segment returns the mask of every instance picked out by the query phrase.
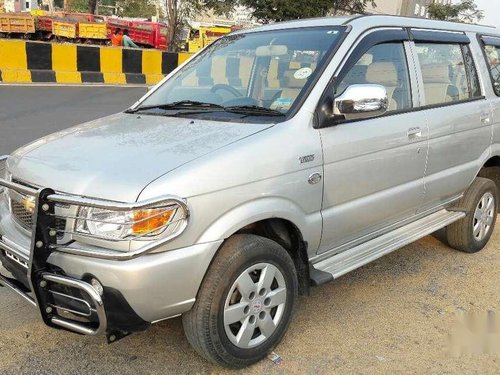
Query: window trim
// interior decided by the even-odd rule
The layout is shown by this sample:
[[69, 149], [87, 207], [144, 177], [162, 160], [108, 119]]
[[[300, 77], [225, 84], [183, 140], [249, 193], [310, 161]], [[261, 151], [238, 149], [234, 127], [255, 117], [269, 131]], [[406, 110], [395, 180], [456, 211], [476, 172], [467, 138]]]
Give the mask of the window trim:
[[446, 44], [471, 44], [471, 40], [469, 38], [466, 34], [462, 32], [442, 31], [427, 29], [422, 29], [410, 28], [409, 32], [411, 40], [415, 43], [423, 43]]
[[480, 97], [470, 98], [452, 102], [435, 104], [422, 106], [418, 109], [423, 110], [429, 110], [441, 108], [448, 107], [456, 105], [460, 105], [478, 101], [484, 100], [488, 99], [484, 95]]
[[[494, 93], [497, 97], [500, 97], [500, 89], [498, 92], [495, 88], [495, 82], [491, 70], [491, 66], [488, 61], [488, 57], [486, 52], [485, 47], [489, 45], [496, 47], [500, 50], [500, 36], [497, 37], [480, 34], [477, 34], [478, 42], [483, 55], [484, 60], [486, 65], [488, 69], [488, 74], [490, 78], [491, 86]], [[493, 43], [488, 42], [492, 41]]]
[[[466, 44], [462, 44], [461, 49], [464, 61], [464, 64], [466, 68], [466, 71], [469, 89], [472, 96], [472, 88], [473, 90], [472, 82], [472, 78], [469, 73], [473, 73], [468, 69], [474, 69], [475, 76], [480, 93], [479, 97], [485, 96], [484, 94], [479, 73], [480, 71], [478, 68], [477, 60], [475, 59], [474, 54], [470, 46]], [[472, 60], [472, 65], [468, 65], [466, 57], [466, 50], [468, 51]]]

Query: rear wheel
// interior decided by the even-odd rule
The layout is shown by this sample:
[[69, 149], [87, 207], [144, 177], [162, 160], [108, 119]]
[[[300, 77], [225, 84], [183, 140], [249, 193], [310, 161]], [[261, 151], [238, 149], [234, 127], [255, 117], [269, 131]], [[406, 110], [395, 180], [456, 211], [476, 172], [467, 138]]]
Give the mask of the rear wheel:
[[183, 324], [187, 338], [197, 352], [206, 358], [223, 366], [238, 367], [245, 367], [262, 359], [281, 341], [289, 325], [298, 289], [297, 277], [293, 261], [285, 249], [275, 242], [265, 238], [253, 235], [236, 235], [227, 240], [213, 262], [206, 276], [193, 308], [183, 316]]
[[478, 177], [473, 183], [456, 206], [467, 211], [466, 217], [452, 224], [446, 228], [446, 235], [449, 246], [463, 252], [471, 253], [475, 253], [483, 249], [486, 245], [491, 237], [496, 223], [499, 193], [497, 187], [494, 182], [488, 179]]

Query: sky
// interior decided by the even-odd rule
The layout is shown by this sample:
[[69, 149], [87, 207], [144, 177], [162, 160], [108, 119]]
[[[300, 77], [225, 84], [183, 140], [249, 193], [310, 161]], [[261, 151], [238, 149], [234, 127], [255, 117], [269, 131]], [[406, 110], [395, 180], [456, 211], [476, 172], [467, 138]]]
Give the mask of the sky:
[[490, 25], [500, 28], [500, 0], [475, 0], [478, 7], [484, 11], [485, 18], [481, 22], [481, 24]]

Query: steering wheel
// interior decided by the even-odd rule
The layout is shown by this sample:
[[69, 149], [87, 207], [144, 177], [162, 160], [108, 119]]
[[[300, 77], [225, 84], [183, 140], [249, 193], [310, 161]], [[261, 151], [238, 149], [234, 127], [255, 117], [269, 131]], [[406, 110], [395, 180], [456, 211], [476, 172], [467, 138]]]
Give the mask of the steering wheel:
[[241, 93], [233, 87], [229, 85], [225, 84], [215, 84], [210, 90], [211, 93], [214, 93], [219, 90], [225, 90], [229, 92], [235, 96], [236, 98], [244, 96]]

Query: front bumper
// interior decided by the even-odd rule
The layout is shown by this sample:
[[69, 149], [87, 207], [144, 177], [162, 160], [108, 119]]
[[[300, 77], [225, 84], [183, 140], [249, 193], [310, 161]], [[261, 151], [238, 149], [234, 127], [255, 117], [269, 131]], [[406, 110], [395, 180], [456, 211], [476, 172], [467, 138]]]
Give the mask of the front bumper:
[[[191, 308], [206, 271], [221, 242], [194, 245], [187, 248], [161, 252], [163, 243], [151, 244], [128, 254], [96, 249], [91, 246], [87, 249], [79, 243], [59, 245], [55, 230], [55, 204], [64, 199], [64, 204], [78, 202], [78, 197], [56, 195], [51, 189], [34, 190], [5, 180], [0, 180], [0, 186], [36, 197], [33, 219], [33, 230], [31, 236], [16, 230], [14, 222], [0, 201], [0, 284], [10, 289], [39, 309], [44, 322], [49, 326], [88, 335], [106, 334], [110, 337], [120, 332], [125, 333], [144, 330], [152, 323], [182, 314]], [[98, 281], [102, 288], [94, 288], [92, 280]], [[131, 205], [112, 203], [119, 206], [129, 207]]]

